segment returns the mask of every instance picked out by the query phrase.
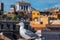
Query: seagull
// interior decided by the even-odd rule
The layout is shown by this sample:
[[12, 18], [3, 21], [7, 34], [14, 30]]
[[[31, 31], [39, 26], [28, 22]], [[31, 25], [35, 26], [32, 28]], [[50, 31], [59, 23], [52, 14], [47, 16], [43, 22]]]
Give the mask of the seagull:
[[30, 39], [34, 39], [38, 37], [38, 35], [29, 30], [25, 29], [24, 26], [24, 22], [21, 22], [15, 25], [19, 25], [20, 27], [19, 31], [21, 36], [26, 39], [29, 40]]

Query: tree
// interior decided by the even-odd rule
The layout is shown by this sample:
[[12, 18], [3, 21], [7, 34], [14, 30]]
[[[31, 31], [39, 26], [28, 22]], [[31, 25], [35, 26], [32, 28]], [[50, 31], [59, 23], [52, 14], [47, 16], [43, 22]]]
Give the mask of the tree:
[[12, 20], [16, 20], [18, 17], [19, 16], [15, 14], [12, 16]]
[[2, 15], [2, 18], [7, 18], [7, 15]]

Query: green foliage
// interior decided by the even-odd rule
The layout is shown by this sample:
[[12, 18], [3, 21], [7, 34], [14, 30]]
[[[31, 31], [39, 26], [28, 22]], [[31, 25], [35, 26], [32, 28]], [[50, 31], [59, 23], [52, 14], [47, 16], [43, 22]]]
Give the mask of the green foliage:
[[15, 13], [12, 17], [12, 20], [15, 20], [19, 17], [23, 15], [20, 14], [16, 15]]
[[15, 15], [12, 16], [12, 20], [14, 20], [18, 18], [18, 15], [13, 14]]
[[1, 17], [6, 18], [7, 18], [7, 15], [4, 15]]
[[17, 16], [14, 12], [11, 16], [11, 14], [7, 14], [10, 16], [4, 15], [3, 14], [3, 18], [6, 18], [11, 20], [15, 20], [23, 15], [19, 13]]

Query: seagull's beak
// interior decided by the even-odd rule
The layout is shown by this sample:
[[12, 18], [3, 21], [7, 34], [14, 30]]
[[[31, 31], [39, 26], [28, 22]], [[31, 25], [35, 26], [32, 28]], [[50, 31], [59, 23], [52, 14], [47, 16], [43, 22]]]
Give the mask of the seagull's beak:
[[18, 24], [16, 24], [16, 26], [21, 26]]

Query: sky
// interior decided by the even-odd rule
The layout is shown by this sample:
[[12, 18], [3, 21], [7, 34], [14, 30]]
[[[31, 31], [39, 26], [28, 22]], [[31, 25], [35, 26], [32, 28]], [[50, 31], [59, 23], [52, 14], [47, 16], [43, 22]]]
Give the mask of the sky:
[[[60, 0], [22, 0], [26, 2], [30, 2], [32, 7], [38, 10], [43, 10], [47, 8], [58, 7], [60, 8]], [[9, 11], [10, 7], [10, 5], [15, 4], [13, 3], [17, 2], [21, 0], [0, 0], [0, 2], [3, 2], [4, 4], [4, 9], [5, 11]]]

